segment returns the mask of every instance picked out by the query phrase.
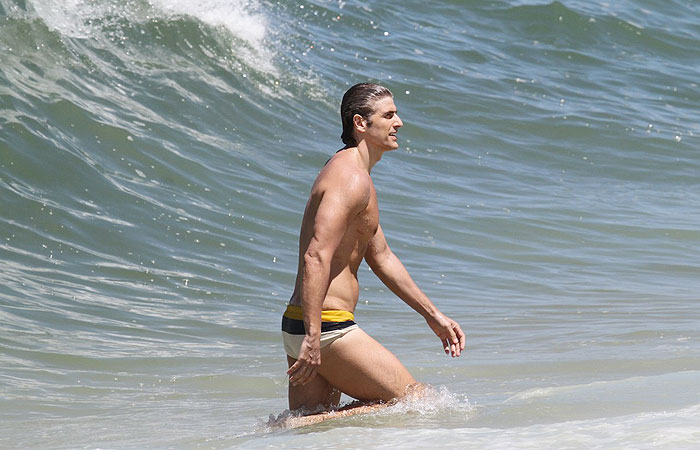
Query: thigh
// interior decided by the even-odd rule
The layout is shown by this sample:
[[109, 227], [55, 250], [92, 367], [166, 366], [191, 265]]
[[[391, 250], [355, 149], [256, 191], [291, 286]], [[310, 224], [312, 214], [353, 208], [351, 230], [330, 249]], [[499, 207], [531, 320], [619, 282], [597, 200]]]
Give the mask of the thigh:
[[[339, 404], [341, 392], [335, 388], [322, 376], [317, 374], [314, 378], [305, 385], [293, 386], [289, 384], [288, 394], [289, 400], [289, 410], [296, 410], [300, 408], [310, 411], [316, 410], [319, 406], [326, 409]], [[288, 365], [290, 368], [296, 360], [287, 355]]]
[[341, 391], [354, 398], [365, 401], [389, 400], [403, 396], [406, 392], [407, 387], [417, 382], [401, 363], [396, 356], [359, 328], [348, 333], [322, 349], [321, 354], [322, 363], [319, 372], [327, 381]]

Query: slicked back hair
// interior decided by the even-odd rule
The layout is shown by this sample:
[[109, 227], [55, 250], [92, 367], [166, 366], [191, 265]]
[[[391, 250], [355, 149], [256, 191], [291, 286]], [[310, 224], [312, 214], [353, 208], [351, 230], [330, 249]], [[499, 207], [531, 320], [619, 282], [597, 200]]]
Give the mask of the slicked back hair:
[[354, 129], [353, 118], [356, 113], [368, 120], [368, 125], [371, 125], [370, 117], [374, 110], [373, 105], [376, 100], [386, 97], [393, 97], [392, 93], [386, 88], [380, 85], [372, 83], [360, 83], [351, 87], [344, 95], [341, 104], [340, 112], [343, 129], [341, 139], [347, 147], [357, 146], [357, 142], [353, 133]]

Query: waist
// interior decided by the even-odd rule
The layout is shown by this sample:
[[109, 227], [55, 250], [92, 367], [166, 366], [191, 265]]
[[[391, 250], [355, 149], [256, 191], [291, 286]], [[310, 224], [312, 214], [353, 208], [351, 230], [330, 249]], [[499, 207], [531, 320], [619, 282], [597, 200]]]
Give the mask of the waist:
[[[354, 315], [351, 311], [335, 310], [323, 310], [321, 313], [321, 322], [339, 322], [354, 321]], [[303, 320], [303, 311], [301, 307], [296, 305], [288, 305], [283, 315], [285, 317], [295, 320]]]
[[[321, 314], [321, 334], [342, 329], [355, 325], [353, 312], [337, 310], [324, 310]], [[301, 307], [289, 304], [283, 315], [282, 322], [282, 331], [291, 334], [300, 335], [305, 333], [305, 328], [303, 320], [303, 311]]]

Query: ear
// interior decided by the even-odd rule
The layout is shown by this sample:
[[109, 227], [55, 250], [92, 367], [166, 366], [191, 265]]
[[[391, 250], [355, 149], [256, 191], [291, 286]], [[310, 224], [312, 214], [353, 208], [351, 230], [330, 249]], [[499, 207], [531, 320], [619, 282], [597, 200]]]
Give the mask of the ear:
[[367, 122], [361, 115], [357, 114], [356, 113], [353, 117], [353, 124], [355, 129], [359, 132], [365, 132], [367, 128]]

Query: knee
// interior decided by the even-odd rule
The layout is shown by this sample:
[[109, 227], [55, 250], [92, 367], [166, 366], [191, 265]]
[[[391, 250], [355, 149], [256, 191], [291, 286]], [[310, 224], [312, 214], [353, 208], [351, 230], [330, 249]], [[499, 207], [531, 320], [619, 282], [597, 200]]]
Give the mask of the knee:
[[424, 396], [428, 388], [428, 385], [420, 382], [415, 382], [408, 385], [407, 386], [403, 395], [403, 397], [420, 397]]

